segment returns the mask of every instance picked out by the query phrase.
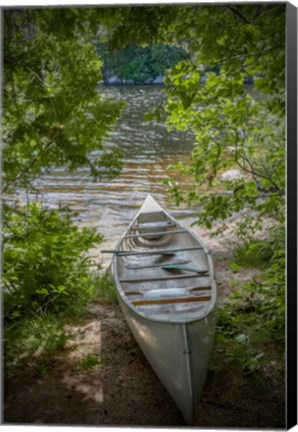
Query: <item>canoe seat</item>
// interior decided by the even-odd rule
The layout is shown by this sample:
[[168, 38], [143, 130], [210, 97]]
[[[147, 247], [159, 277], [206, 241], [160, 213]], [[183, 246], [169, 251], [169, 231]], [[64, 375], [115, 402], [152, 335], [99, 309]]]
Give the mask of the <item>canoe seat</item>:
[[173, 298], [179, 298], [188, 297], [189, 293], [187, 289], [177, 288], [173, 288], [171, 289], [167, 288], [165, 289], [157, 289], [149, 290], [144, 293], [143, 298], [145, 300], [168, 299]]
[[[154, 299], [155, 295], [154, 292], [157, 291], [161, 291], [160, 289], [152, 290], [138, 289], [136, 290], [130, 290], [124, 291], [124, 292], [126, 296], [139, 295], [143, 296], [145, 294], [149, 292], [151, 293], [149, 297], [149, 299]], [[202, 285], [197, 287], [189, 288], [187, 290], [188, 292], [196, 294], [196, 292], [211, 290], [211, 285], [207, 284], [208, 285]], [[171, 289], [167, 288], [163, 290], [164, 297], [167, 297], [167, 294], [173, 290], [181, 289], [179, 288], [175, 288]], [[148, 299], [148, 293], [146, 298]]]
[[206, 302], [211, 300], [211, 296], [202, 296], [198, 297], [191, 297], [171, 298], [152, 299], [148, 299], [134, 300], [131, 303], [135, 306], [145, 306], [166, 304], [175, 303], [180, 303], [201, 302]]
[[132, 301], [132, 305], [138, 306], [153, 305], [173, 303], [195, 302], [200, 301], [206, 301], [210, 300], [211, 296], [190, 297], [188, 289], [180, 288], [174, 288], [170, 289], [166, 288], [164, 289], [156, 289], [150, 290], [145, 292], [142, 299]]

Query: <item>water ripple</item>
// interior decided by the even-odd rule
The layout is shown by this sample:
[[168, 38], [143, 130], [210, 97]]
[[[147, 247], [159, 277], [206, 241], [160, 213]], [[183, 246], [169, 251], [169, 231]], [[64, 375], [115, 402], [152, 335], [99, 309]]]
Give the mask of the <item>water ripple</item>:
[[[123, 169], [119, 177], [109, 181], [97, 182], [91, 181], [86, 169], [82, 168], [70, 173], [60, 168], [55, 170], [50, 174], [45, 174], [35, 181], [35, 185], [49, 207], [54, 208], [60, 205], [68, 206], [78, 213], [77, 220], [82, 226], [93, 226], [105, 235], [109, 244], [115, 242], [120, 235], [124, 232], [128, 223], [135, 214], [148, 193], [152, 193], [160, 203], [169, 209], [173, 215], [179, 219], [188, 219], [194, 216], [195, 209], [185, 207], [176, 208], [167, 195], [165, 186], [161, 182], [167, 178], [166, 169], [168, 165], [181, 161], [187, 162], [192, 148], [193, 138], [190, 134], [178, 132], [169, 132], [164, 124], [156, 121], [148, 122], [144, 121], [144, 115], [157, 106], [164, 97], [159, 86], [130, 87], [104, 87], [100, 89], [106, 96], [124, 100], [126, 104], [124, 111], [114, 130], [110, 132], [105, 141], [108, 146], [117, 146], [124, 153]], [[91, 154], [95, 156], [101, 151], [95, 151]]]

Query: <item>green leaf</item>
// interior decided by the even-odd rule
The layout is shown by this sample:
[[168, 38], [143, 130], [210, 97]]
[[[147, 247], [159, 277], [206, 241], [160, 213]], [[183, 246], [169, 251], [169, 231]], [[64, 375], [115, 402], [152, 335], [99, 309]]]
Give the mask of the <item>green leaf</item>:
[[232, 263], [228, 266], [236, 273], [238, 272], [242, 269], [241, 268], [238, 264], [234, 263]]
[[38, 289], [37, 288], [36, 293], [44, 295], [48, 295], [49, 293], [47, 289], [45, 288], [41, 288], [43, 289]]

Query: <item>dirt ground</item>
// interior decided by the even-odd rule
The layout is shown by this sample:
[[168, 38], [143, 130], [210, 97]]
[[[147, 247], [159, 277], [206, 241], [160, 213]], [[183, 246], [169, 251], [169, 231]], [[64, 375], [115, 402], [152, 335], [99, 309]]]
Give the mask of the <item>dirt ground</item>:
[[[93, 301], [89, 308], [87, 317], [81, 325], [69, 327], [69, 332], [74, 336], [69, 341], [65, 350], [43, 365], [43, 370], [32, 367], [22, 370], [5, 384], [4, 411], [4, 423], [9, 424], [89, 425], [168, 427], [187, 427], [179, 411], [146, 360], [133, 337], [117, 304], [105, 304]], [[251, 385], [250, 378], [245, 378], [232, 368], [225, 368], [209, 374], [198, 408], [194, 426], [210, 428], [284, 428], [284, 392], [282, 383], [269, 392], [258, 390]], [[233, 275], [228, 265], [232, 239], [227, 232], [219, 238], [210, 238], [210, 233], [199, 231], [202, 237], [213, 251], [217, 276], [220, 302], [230, 292]], [[78, 361], [88, 354], [97, 355], [101, 360], [101, 364], [87, 370], [78, 369]], [[242, 278], [250, 278], [249, 270]], [[220, 353], [215, 353], [218, 362]]]

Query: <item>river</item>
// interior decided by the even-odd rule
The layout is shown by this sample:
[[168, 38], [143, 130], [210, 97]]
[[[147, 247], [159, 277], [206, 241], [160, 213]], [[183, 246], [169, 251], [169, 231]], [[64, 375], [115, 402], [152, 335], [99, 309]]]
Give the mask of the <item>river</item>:
[[178, 219], [191, 219], [194, 209], [181, 206], [177, 208], [167, 193], [166, 186], [160, 182], [167, 178], [166, 168], [170, 164], [180, 161], [189, 161], [192, 148], [193, 138], [190, 134], [175, 131], [169, 132], [163, 123], [155, 121], [144, 121], [144, 115], [154, 109], [164, 96], [162, 86], [123, 86], [113, 87], [104, 86], [99, 89], [108, 97], [112, 97], [124, 100], [126, 105], [118, 122], [106, 140], [108, 144], [117, 145], [123, 151], [123, 170], [118, 177], [110, 181], [96, 182], [91, 180], [84, 168], [71, 173], [60, 169], [55, 169], [49, 174], [44, 174], [34, 183], [44, 201], [49, 207], [54, 208], [59, 205], [67, 205], [78, 213], [78, 221], [81, 226], [94, 227], [105, 236], [107, 243], [112, 246], [123, 233], [127, 225], [149, 192]]

